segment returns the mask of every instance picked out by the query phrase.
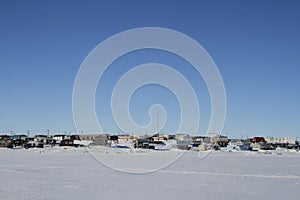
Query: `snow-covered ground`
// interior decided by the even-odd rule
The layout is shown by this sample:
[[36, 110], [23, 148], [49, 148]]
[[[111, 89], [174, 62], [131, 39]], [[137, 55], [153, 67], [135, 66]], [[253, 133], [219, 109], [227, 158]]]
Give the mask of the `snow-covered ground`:
[[[92, 154], [84, 148], [64, 148], [59, 147], [52, 149], [0, 149], [0, 199], [104, 199], [141, 200], [153, 199], [157, 200], [164, 199], [180, 200], [203, 199], [273, 199], [300, 199], [300, 152], [283, 152], [278, 155], [259, 152], [213, 152], [200, 160], [198, 152], [189, 151], [174, 163], [167, 167], [151, 173], [139, 174], [120, 172], [103, 165], [97, 160], [105, 157], [119, 160], [121, 170], [124, 163], [139, 155], [142, 160], [148, 157], [158, 157], [165, 158], [169, 155], [181, 155], [182, 151], [161, 151], [157, 152], [137, 151], [103, 148], [93, 150]], [[147, 166], [140, 163], [139, 167]], [[200, 151], [200, 157], [204, 154]]]

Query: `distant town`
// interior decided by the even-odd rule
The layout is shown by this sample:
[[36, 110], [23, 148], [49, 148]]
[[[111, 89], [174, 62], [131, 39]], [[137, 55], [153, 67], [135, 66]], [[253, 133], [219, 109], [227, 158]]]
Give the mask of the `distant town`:
[[73, 135], [69, 134], [45, 135], [36, 135], [32, 137], [23, 134], [5, 135], [0, 135], [0, 147], [5, 148], [19, 149], [22, 148], [28, 149], [29, 148], [50, 148], [56, 146], [81, 148], [79, 147], [104, 146], [114, 148], [128, 148], [130, 149], [137, 148], [159, 150], [169, 150], [173, 149], [202, 151], [213, 150], [219, 150], [223, 149], [230, 151], [248, 151], [271, 150], [275, 150], [279, 148], [288, 149], [299, 151], [300, 150], [299, 141], [294, 137], [285, 137], [279, 138], [269, 137], [267, 138], [259, 136], [251, 138], [240, 139], [234, 138], [230, 138], [220, 134], [212, 133], [205, 136], [191, 136], [187, 134], [156, 134], [151, 136], [147, 135], [134, 136], [127, 134], [116, 135], [102, 134], [91, 134]]

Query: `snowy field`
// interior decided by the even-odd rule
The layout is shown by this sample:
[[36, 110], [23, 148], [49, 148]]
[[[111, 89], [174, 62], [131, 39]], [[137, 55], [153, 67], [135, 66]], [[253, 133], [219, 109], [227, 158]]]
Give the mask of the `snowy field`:
[[[156, 200], [165, 199], [175, 200], [206, 199], [244, 199], [270, 199], [274, 200], [288, 199], [300, 199], [300, 152], [287, 152], [267, 154], [260, 152], [213, 152], [204, 158], [200, 159], [198, 153], [190, 151], [186, 153], [172, 165], [152, 173], [138, 174], [127, 173], [114, 170], [103, 165], [84, 148], [55, 148], [53, 149], [0, 149], [0, 199], [27, 199], [99, 199], [104, 200], [108, 199], [121, 200], [143, 200], [152, 199]], [[93, 155], [100, 157], [115, 158], [123, 163], [135, 156], [165, 157], [175, 152], [131, 152], [124, 150], [103, 148], [94, 150]], [[177, 151], [177, 155], [183, 152]]]

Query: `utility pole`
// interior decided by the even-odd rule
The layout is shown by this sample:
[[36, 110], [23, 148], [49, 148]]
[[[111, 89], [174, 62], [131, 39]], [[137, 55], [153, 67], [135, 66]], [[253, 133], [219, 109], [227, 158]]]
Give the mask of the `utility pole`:
[[158, 119], [157, 124], [157, 128], [158, 138], [159, 136], [159, 119], [160, 121], [159, 116], [159, 108], [158, 106], [157, 113], [157, 117]]
[[50, 130], [47, 129], [47, 134], [49, 138], [49, 136]]

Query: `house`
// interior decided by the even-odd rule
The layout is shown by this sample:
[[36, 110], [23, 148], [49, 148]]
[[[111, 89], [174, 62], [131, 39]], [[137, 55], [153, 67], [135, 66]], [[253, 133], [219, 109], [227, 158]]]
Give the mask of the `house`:
[[272, 138], [267, 138], [264, 140], [268, 143], [273, 144], [288, 144], [295, 145], [296, 143], [296, 138], [294, 137], [290, 137], [276, 138], [270, 137]]
[[194, 142], [198, 142], [210, 144], [211, 143], [213, 139], [212, 138], [216, 136], [219, 136], [219, 134], [215, 135], [216, 134], [212, 135], [212, 134], [209, 136], [194, 136], [193, 139]]
[[118, 136], [116, 135], [107, 135], [107, 146], [114, 146], [118, 145]]
[[175, 140], [175, 137], [177, 136], [173, 135], [169, 135], [168, 138], [170, 140]]
[[165, 141], [169, 139], [169, 135], [165, 134], [155, 134], [151, 137], [155, 140], [153, 141]]
[[168, 140], [168, 138], [163, 136], [153, 136], [151, 137], [155, 140], [153, 141], [163, 141]]
[[67, 140], [65, 139], [71, 140], [72, 135], [61, 134], [57, 134], [57, 135], [52, 136], [53, 142], [55, 144], [60, 144], [62, 140]]
[[59, 145], [60, 146], [74, 146], [74, 141], [69, 139], [65, 139], [61, 141]]
[[86, 143], [85, 141], [83, 142], [82, 143], [79, 135], [68, 135], [63, 137], [64, 139], [60, 141], [59, 146], [76, 146], [74, 147], [82, 146], [86, 146], [91, 143]]
[[24, 146], [26, 143], [26, 141], [21, 139], [15, 139], [13, 140], [12, 141], [12, 147], [15, 148], [24, 147]]
[[175, 140], [181, 140], [181, 139], [186, 137], [190, 135], [186, 134], [183, 134], [179, 133], [175, 135]]
[[0, 138], [0, 147], [11, 148], [13, 147], [12, 142], [12, 140], [9, 136], [5, 135], [1, 135]]
[[250, 143], [247, 143], [240, 140], [241, 141], [232, 141], [228, 143], [227, 147], [226, 147], [228, 151], [236, 150], [239, 151], [246, 151], [250, 150]]
[[193, 141], [196, 142], [204, 142], [205, 138], [207, 138], [207, 136], [195, 136], [194, 138], [193, 136]]
[[77, 140], [81, 140], [79, 135], [72, 135], [67, 139], [74, 140], [72, 141]]
[[197, 148], [198, 150], [199, 145], [200, 145], [204, 142], [199, 141], [195, 141], [193, 140], [192, 144], [191, 142], [192, 148]]
[[93, 141], [92, 145], [108, 146], [109, 142], [108, 144], [109, 135], [103, 134], [104, 135], [100, 135], [96, 136], [94, 140]]
[[222, 147], [226, 147], [228, 144], [229, 140], [227, 136], [222, 136], [221, 134], [215, 133], [210, 133], [206, 136], [196, 136], [192, 139], [195, 141], [198, 141], [203, 143], [216, 145]]
[[141, 138], [136, 140], [133, 147], [136, 148], [152, 149], [161, 150], [167, 150], [171, 148], [171, 146], [170, 145], [166, 145], [163, 141], [156, 141], [151, 137], [147, 137], [149, 138]]
[[225, 147], [227, 146], [229, 141], [227, 136], [218, 135], [214, 137], [211, 137], [211, 144], [217, 145], [221, 147]]
[[35, 135], [34, 140], [34, 141], [45, 144], [55, 144], [55, 141], [52, 137], [44, 135]]
[[253, 139], [253, 143], [266, 143], [265, 138], [263, 137], [254, 137]]
[[13, 149], [15, 147], [24, 147], [24, 146], [26, 142], [26, 138], [28, 138], [28, 136], [24, 135], [13, 135], [11, 136], [10, 137], [11, 141], [12, 139], [12, 145]]
[[[83, 135], [76, 135], [76, 136], [74, 139], [73, 137], [71, 138], [75, 140], [73, 140], [75, 145], [82, 146], [88, 146], [92, 144], [94, 145], [98, 145], [95, 142], [97, 137], [101, 135], [99, 134], [85, 134]], [[104, 146], [106, 146], [105, 144]], [[107, 140], [107, 137], [106, 138]], [[98, 139], [99, 141], [99, 138]]]
[[28, 136], [24, 135], [13, 135], [9, 137], [13, 140], [24, 140], [25, 141]]
[[168, 146], [162, 141], [151, 141], [153, 142], [149, 142], [149, 145], [153, 146], [155, 150], [169, 150], [170, 148], [170, 146]]
[[86, 134], [78, 136], [80, 137], [80, 140], [86, 140], [95, 141], [95, 139], [99, 136], [101, 135], [99, 134]]
[[217, 138], [221, 136], [221, 134], [217, 133], [208, 133], [208, 135], [207, 136], [211, 138]]
[[28, 141], [24, 146], [26, 149], [31, 148], [43, 148], [44, 147], [44, 143], [43, 143], [39, 141]]
[[89, 140], [73, 140], [74, 147], [75, 146], [83, 146], [81, 147], [86, 146], [88, 146], [93, 142]]
[[265, 150], [275, 150], [274, 146], [271, 145], [267, 143], [261, 142], [257, 143], [251, 143], [250, 148], [251, 146], [252, 151]]
[[177, 145], [178, 149], [183, 150], [188, 150], [192, 148], [193, 138], [191, 136], [187, 135], [183, 137], [182, 137], [178, 140], [177, 141]]
[[202, 143], [202, 144], [198, 146], [198, 150], [201, 151], [206, 151], [211, 149], [210, 145], [205, 143]]
[[220, 150], [220, 146], [215, 144], [211, 144], [203, 143], [202, 144], [198, 146], [198, 150], [201, 151], [214, 150], [217, 151], [215, 150]]
[[154, 145], [149, 144], [155, 140], [151, 137], [147, 138], [141, 138], [136, 140], [134, 144], [134, 148], [142, 148], [149, 149], [153, 149], [155, 148]]
[[33, 137], [28, 137], [24, 140], [27, 142], [32, 141], [34, 141], [35, 138]]
[[120, 145], [126, 146], [131, 148], [135, 147], [133, 146], [137, 139], [136, 137], [128, 135], [118, 135], [118, 140], [117, 144]]
[[120, 141], [121, 140], [126, 141], [133, 140], [134, 137], [130, 135], [118, 135], [118, 140]]
[[64, 140], [65, 138], [66, 140], [66, 135], [64, 134], [60, 134], [52, 136], [52, 139], [59, 142], [56, 142], [59, 143], [60, 143], [60, 141]]

